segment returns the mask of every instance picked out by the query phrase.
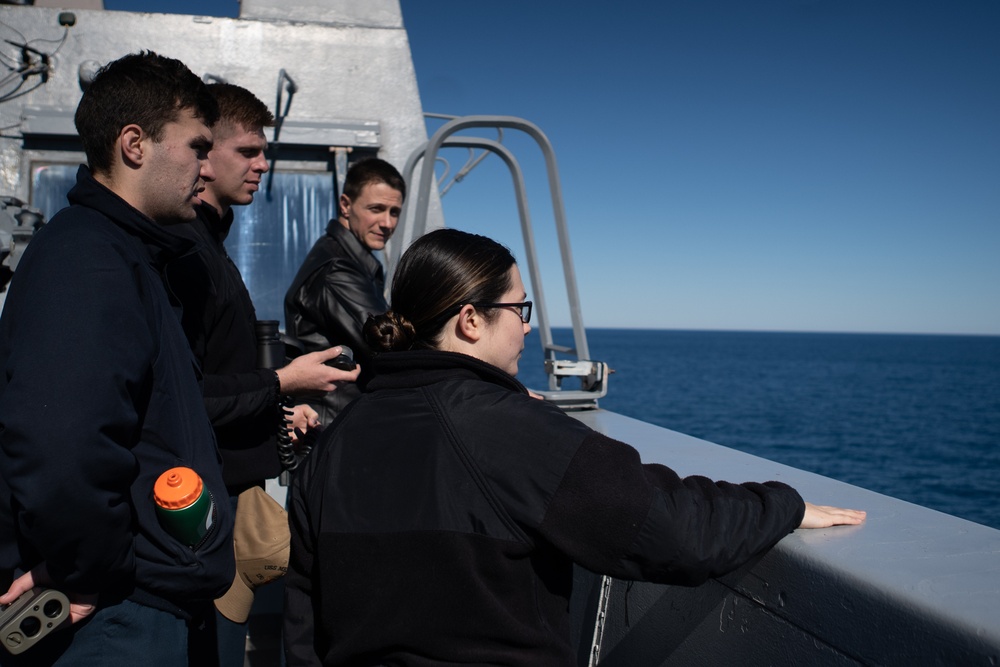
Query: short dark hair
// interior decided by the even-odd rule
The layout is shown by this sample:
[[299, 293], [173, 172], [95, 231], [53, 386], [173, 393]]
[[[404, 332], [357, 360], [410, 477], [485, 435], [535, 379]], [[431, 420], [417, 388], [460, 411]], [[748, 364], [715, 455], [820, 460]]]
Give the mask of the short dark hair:
[[247, 89], [230, 83], [211, 83], [207, 87], [218, 103], [220, 121], [237, 125], [247, 131], [252, 132], [265, 127], [270, 127], [274, 125], [274, 116], [265, 104]]
[[355, 201], [366, 186], [373, 184], [383, 183], [400, 192], [404, 201], [406, 196], [406, 184], [403, 178], [396, 168], [384, 160], [377, 158], [369, 158], [354, 164], [347, 172], [342, 194]]
[[[383, 315], [370, 318], [364, 328], [365, 339], [374, 351], [396, 351], [417, 348], [434, 348], [439, 344], [442, 329], [459, 306], [472, 303], [496, 303], [511, 288], [510, 269], [516, 262], [508, 248], [487, 237], [452, 229], [439, 229], [422, 236], [404, 253], [394, 274], [390, 310]], [[482, 310], [485, 319], [491, 319], [495, 309]]]
[[96, 172], [109, 172], [114, 160], [114, 144], [122, 128], [130, 124], [136, 124], [155, 141], [160, 141], [165, 124], [176, 120], [180, 110], [189, 109], [208, 126], [214, 125], [218, 118], [218, 106], [204, 83], [179, 60], [161, 56], [150, 50], [124, 56], [103, 66], [83, 95], [75, 114], [75, 123], [91, 169]]

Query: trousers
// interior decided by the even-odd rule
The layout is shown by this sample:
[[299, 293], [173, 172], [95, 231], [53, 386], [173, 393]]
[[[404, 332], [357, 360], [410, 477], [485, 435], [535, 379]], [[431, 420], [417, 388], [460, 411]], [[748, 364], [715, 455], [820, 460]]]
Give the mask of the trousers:
[[186, 621], [170, 613], [125, 600], [119, 603], [99, 608], [88, 618], [67, 628], [56, 630], [20, 655], [12, 655], [0, 647], [0, 667], [115, 667], [158, 666], [185, 667], [188, 663], [188, 625]]

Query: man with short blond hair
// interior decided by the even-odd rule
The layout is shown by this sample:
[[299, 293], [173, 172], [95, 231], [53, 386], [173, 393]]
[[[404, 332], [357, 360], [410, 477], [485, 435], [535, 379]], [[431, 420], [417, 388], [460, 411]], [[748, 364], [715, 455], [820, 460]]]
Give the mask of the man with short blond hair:
[[[267, 144], [263, 128], [273, 125], [273, 116], [265, 104], [245, 88], [224, 82], [207, 86], [219, 104], [220, 118], [214, 127], [214, 143], [208, 157], [216, 178], [205, 186], [194, 223], [174, 230], [197, 244], [195, 252], [168, 266], [167, 281], [181, 304], [183, 327], [202, 370], [205, 404], [217, 436], [229, 500], [235, 510], [237, 497], [251, 487], [263, 487], [266, 479], [277, 477], [282, 470], [278, 433], [284, 429], [283, 396], [333, 391], [340, 382], [355, 380], [357, 373], [334, 369], [323, 363], [338, 356], [340, 348], [324, 349], [299, 357], [278, 370], [257, 367], [256, 311], [237, 266], [231, 261], [224, 244], [234, 222], [233, 207], [250, 205], [269, 167], [265, 155]], [[220, 667], [243, 666], [247, 617], [232, 613], [216, 616]], [[317, 424], [315, 411], [301, 405], [293, 411], [292, 421], [302, 432]]]

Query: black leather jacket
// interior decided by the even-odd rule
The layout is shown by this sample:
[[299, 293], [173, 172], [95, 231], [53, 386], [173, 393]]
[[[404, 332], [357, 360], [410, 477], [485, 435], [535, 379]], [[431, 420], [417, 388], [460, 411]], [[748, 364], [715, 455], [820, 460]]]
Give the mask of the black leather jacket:
[[779, 482], [731, 484], [694, 476], [682, 479], [665, 465], [643, 464], [634, 448], [596, 432], [547, 403], [531, 398], [517, 380], [494, 367], [464, 355], [432, 350], [379, 354], [366, 394], [347, 408], [297, 473], [289, 501], [293, 548], [286, 582], [285, 643], [288, 667], [324, 664], [403, 664], [416, 666], [470, 664], [576, 665], [570, 638], [569, 609], [573, 561], [600, 574], [665, 583], [695, 584], [738, 567], [773, 544], [800, 524], [805, 505], [796, 491]]
[[[371, 358], [371, 353], [363, 338], [362, 329], [369, 316], [384, 313], [388, 308], [384, 295], [385, 283], [382, 263], [349, 231], [335, 218], [328, 225], [326, 233], [315, 243], [286, 294], [284, 305], [286, 333], [302, 341], [306, 352], [321, 350], [336, 345], [347, 345], [353, 350], [356, 360], [362, 367], [361, 387], [367, 381]], [[349, 385], [327, 395], [322, 406], [313, 404], [320, 410], [322, 423], [328, 423], [340, 409], [360, 393], [355, 386]]]

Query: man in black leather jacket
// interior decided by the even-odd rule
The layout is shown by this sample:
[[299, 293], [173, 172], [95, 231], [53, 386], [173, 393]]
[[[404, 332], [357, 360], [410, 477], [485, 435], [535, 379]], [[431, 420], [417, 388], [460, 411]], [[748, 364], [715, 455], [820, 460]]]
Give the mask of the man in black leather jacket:
[[[361, 384], [367, 379], [365, 368], [370, 365], [371, 353], [362, 336], [362, 329], [369, 315], [383, 314], [387, 309], [384, 293], [384, 274], [382, 265], [372, 252], [384, 248], [396, 227], [406, 194], [406, 185], [398, 171], [385, 160], [373, 158], [354, 164], [347, 173], [343, 192], [339, 200], [339, 218], [330, 221], [325, 234], [317, 241], [301, 267], [285, 297], [285, 314], [286, 332], [302, 341], [307, 351], [324, 349], [334, 345], [346, 345], [352, 349], [362, 369]], [[346, 386], [314, 404], [323, 424], [328, 424], [344, 406], [360, 393], [356, 386]]]
[[[46, 636], [18, 657], [0, 651], [0, 664], [146, 664], [188, 664], [188, 621], [211, 608], [211, 600], [226, 591], [234, 577], [232, 523], [213, 433], [202, 402], [195, 363], [162, 281], [163, 264], [191, 249], [191, 244], [168, 232], [163, 226], [193, 221], [198, 192], [214, 177], [207, 158], [218, 107], [200, 79], [179, 62], [149, 52], [125, 56], [102, 69], [82, 97], [75, 119], [91, 168], [81, 167], [69, 203], [32, 240], [19, 264], [0, 322], [0, 511], [8, 525], [0, 525], [0, 568], [18, 575], [0, 599], [6, 605], [33, 586], [54, 587], [69, 596], [72, 626]], [[215, 502], [212, 525], [196, 545], [187, 545], [159, 524], [153, 499], [153, 484], [162, 473], [178, 465], [193, 469]]]

